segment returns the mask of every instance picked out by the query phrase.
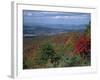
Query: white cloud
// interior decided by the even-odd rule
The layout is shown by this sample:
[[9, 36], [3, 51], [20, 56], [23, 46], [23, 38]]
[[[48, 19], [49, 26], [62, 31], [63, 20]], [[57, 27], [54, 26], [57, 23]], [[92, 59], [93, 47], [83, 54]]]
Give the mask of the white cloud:
[[31, 16], [34, 15], [30, 12], [25, 12], [24, 15], [29, 16]]
[[53, 16], [50, 18], [57, 19], [68, 19], [70, 17], [68, 16]]
[[28, 16], [32, 16], [32, 13], [30, 12], [27, 13]]
[[[52, 16], [51, 18], [53, 18], [53, 19], [84, 19], [88, 17], [84, 15], [84, 16]], [[50, 18], [50, 17], [49, 17]]]

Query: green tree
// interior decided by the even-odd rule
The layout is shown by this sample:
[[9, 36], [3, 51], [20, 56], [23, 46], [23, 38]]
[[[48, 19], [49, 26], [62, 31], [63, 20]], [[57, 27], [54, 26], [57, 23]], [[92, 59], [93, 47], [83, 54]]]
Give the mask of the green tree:
[[53, 61], [56, 53], [55, 52], [53, 47], [51, 43], [47, 42], [48, 43], [45, 43], [40, 47], [37, 58], [37, 63], [40, 65], [46, 65], [48, 62], [49, 61], [53, 63], [55, 61]]
[[88, 25], [86, 25], [85, 35], [88, 37], [92, 36], [91, 35], [91, 24], [90, 21]]

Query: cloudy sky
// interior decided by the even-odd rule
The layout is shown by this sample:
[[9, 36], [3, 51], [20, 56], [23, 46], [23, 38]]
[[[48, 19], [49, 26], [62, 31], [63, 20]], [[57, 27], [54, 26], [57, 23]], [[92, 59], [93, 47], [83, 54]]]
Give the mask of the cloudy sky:
[[90, 20], [91, 17], [89, 13], [82, 13], [68, 12], [54, 12], [50, 11], [52, 12], [48, 11], [41, 11], [27, 10], [23, 10], [23, 24], [26, 25], [35, 25], [39, 24], [37, 25], [41, 24], [39, 25], [45, 24], [49, 25], [54, 24], [58, 24], [71, 25], [75, 25], [88, 24]]

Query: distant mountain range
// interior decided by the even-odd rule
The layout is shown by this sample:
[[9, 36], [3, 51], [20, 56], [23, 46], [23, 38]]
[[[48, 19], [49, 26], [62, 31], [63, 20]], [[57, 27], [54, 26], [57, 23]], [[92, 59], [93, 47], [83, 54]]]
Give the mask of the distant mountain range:
[[[37, 25], [31, 26], [33, 25], [29, 26], [25, 25], [23, 27], [23, 33], [24, 37], [30, 36], [28, 37], [37, 36], [45, 36], [54, 35], [62, 33], [75, 31], [82, 32], [83, 32], [86, 27], [85, 26], [87, 25], [66, 25], [68, 26], [64, 25], [60, 25], [62, 24], [58, 25], [57, 24], [55, 25], [47, 25], [49, 26], [45, 25]], [[51, 26], [53, 27], [50, 27]], [[74, 27], [73, 28], [73, 26], [74, 26]]]

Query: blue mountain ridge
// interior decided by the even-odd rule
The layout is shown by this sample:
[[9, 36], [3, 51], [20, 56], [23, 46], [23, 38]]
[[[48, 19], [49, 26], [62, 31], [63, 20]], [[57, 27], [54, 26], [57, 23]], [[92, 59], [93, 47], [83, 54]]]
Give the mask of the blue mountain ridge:
[[[40, 36], [53, 35], [60, 33], [64, 33], [67, 32], [65, 33], [75, 31], [82, 32], [86, 29], [86, 25], [82, 24], [83, 25], [66, 25], [58, 24], [60, 25], [54, 24], [56, 25], [52, 24], [50, 25], [23, 25], [23, 35], [26, 36]], [[50, 27], [51, 26], [53, 27]]]

